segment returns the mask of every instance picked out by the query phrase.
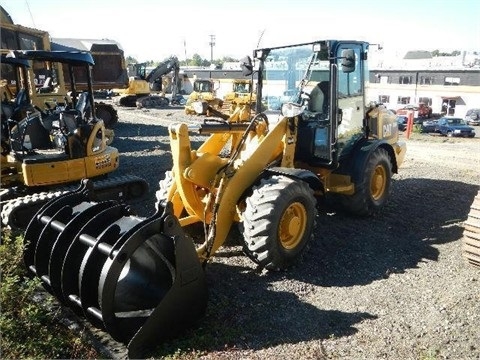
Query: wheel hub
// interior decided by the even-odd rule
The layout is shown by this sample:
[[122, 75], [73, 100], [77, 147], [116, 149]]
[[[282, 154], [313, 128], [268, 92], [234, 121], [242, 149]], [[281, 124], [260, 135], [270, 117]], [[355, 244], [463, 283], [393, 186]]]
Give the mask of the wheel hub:
[[298, 203], [292, 203], [286, 210], [283, 215], [280, 223], [279, 236], [281, 244], [285, 249], [293, 249], [300, 243], [304, 233], [307, 220], [307, 216], [306, 211], [304, 207], [301, 203], [297, 202]]
[[380, 165], [376, 167], [372, 177], [371, 186], [371, 194], [374, 199], [377, 200], [382, 197], [385, 191], [386, 185], [386, 181], [387, 177], [385, 169], [383, 166]]

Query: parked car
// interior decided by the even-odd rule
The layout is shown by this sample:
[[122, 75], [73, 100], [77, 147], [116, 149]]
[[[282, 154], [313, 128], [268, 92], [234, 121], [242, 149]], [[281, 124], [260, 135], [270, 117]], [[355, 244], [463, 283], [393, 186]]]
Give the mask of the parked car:
[[408, 118], [409, 117], [405, 116], [400, 115], [402, 116], [397, 116], [396, 118], [399, 131], [405, 131], [407, 127]]
[[476, 126], [480, 125], [480, 108], [475, 108], [473, 109], [469, 109], [466, 114], [464, 119], [467, 125], [472, 125]]
[[465, 121], [461, 118], [453, 117], [443, 117], [438, 119], [435, 131], [443, 135], [451, 137], [453, 136], [458, 137], [475, 137], [475, 132], [473, 127], [467, 125]]
[[437, 120], [425, 120], [427, 121], [423, 121], [420, 126], [421, 126], [421, 132], [424, 133], [432, 133], [436, 132], [437, 126]]

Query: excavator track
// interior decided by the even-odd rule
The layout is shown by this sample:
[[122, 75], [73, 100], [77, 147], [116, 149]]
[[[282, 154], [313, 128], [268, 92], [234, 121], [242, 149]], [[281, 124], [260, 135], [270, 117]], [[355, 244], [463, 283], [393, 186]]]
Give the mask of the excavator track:
[[147, 96], [141, 97], [136, 100], [136, 107], [139, 108], [164, 108], [168, 106], [169, 106], [169, 101], [167, 97], [156, 95], [149, 95]]
[[122, 96], [118, 99], [118, 103], [120, 106], [127, 107], [136, 107], [136, 103], [138, 96], [136, 95], [124, 95], [126, 96]]
[[480, 269], [480, 190], [474, 199], [470, 209], [470, 211], [464, 225], [463, 242], [463, 256], [467, 263], [471, 265]]
[[[78, 185], [68, 185], [51, 191], [47, 191], [30, 194], [3, 201], [1, 203], [1, 220], [3, 226], [8, 226], [13, 229], [26, 229], [30, 220], [34, 215], [46, 202], [63, 194], [74, 191], [78, 188]], [[132, 175], [125, 175], [121, 176], [111, 177], [105, 179], [93, 181], [93, 188], [95, 196], [99, 201], [111, 199], [130, 200], [141, 198], [149, 192], [149, 186], [145, 179]]]

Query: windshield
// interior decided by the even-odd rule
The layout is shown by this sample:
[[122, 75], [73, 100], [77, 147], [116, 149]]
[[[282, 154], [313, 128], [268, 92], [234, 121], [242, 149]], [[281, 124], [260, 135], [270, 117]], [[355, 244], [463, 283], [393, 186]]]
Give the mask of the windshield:
[[194, 91], [199, 92], [210, 92], [212, 91], [211, 84], [209, 81], [196, 81], [194, 84]]
[[310, 93], [314, 86], [323, 81], [328, 81], [330, 77], [329, 70], [328, 52], [326, 43], [322, 43], [302, 45], [282, 48], [272, 49], [266, 58], [264, 64], [262, 98], [267, 109], [272, 110], [279, 110], [282, 104], [286, 102], [292, 102], [299, 103], [301, 99], [301, 92]]
[[447, 120], [449, 124], [456, 125], [466, 125], [465, 121], [463, 119], [459, 118], [451, 118]]
[[250, 93], [251, 88], [250, 83], [242, 82], [237, 82], [239, 83], [234, 83], [234, 92], [239, 93]]

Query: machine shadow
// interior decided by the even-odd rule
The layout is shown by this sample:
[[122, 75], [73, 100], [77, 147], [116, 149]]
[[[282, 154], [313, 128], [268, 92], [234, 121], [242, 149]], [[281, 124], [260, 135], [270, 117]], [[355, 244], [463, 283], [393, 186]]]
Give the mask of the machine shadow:
[[[231, 347], [257, 350], [281, 344], [347, 336], [356, 332], [355, 324], [378, 317], [374, 314], [359, 312], [348, 313], [335, 310], [322, 310], [303, 301], [292, 292], [274, 290], [272, 282], [288, 279], [297, 280], [320, 287], [365, 285], [377, 280], [386, 278], [393, 273], [401, 273], [410, 268], [416, 268], [421, 261], [437, 261], [439, 254], [438, 245], [458, 240], [462, 237], [463, 229], [458, 223], [466, 219], [472, 202], [478, 190], [477, 186], [459, 182], [416, 178], [394, 181], [392, 198], [384, 212], [372, 218], [357, 218], [339, 213], [325, 213], [320, 215], [315, 241], [302, 263], [289, 271], [281, 273], [258, 274], [253, 267], [241, 267], [215, 262], [207, 267], [210, 297], [206, 315], [197, 326], [189, 330], [182, 337], [163, 344], [157, 350], [156, 355], [164, 356], [178, 350], [222, 351]], [[238, 246], [227, 250], [218, 256], [240, 256]], [[301, 326], [291, 326], [292, 322], [301, 322]], [[260, 291], [263, 297], [258, 297]]]
[[[168, 128], [162, 125], [140, 124], [129, 124], [123, 123], [119, 121], [117, 125], [116, 125], [114, 129], [116, 137], [142, 137], [149, 136], [147, 137], [156, 136], [168, 136]], [[131, 129], [135, 127], [134, 131]]]
[[412, 179], [393, 181], [393, 193], [389, 203], [383, 212], [372, 218], [358, 218], [340, 213], [324, 213], [319, 216], [314, 243], [305, 258], [304, 264], [294, 269], [289, 276], [308, 283], [320, 286], [347, 286], [368, 284], [374, 281], [386, 278], [393, 273], [402, 273], [407, 269], [417, 267], [419, 262], [428, 261], [437, 261], [439, 252], [436, 246], [461, 239], [463, 235], [463, 228], [459, 223], [467, 219], [470, 206], [478, 190], [478, 186], [461, 182], [427, 179]]
[[[271, 288], [272, 278], [269, 274], [261, 276], [248, 268], [219, 263], [213, 263], [207, 267], [207, 278], [209, 290], [209, 300], [205, 317], [197, 325], [187, 331], [180, 337], [159, 345], [153, 354], [155, 358], [169, 355], [179, 350], [188, 351], [193, 349], [197, 351], [224, 351], [229, 348], [258, 350], [286, 343], [296, 344], [306, 341], [348, 336], [357, 332], [355, 325], [365, 320], [375, 319], [378, 317], [366, 312], [345, 312], [334, 310], [322, 310], [301, 300], [296, 294], [285, 291], [278, 291]], [[262, 298], [258, 297], [259, 291], [262, 292]], [[251, 291], [251, 287], [255, 287], [255, 291]], [[298, 325], [292, 326], [293, 321]], [[280, 276], [273, 274], [273, 278]]]

